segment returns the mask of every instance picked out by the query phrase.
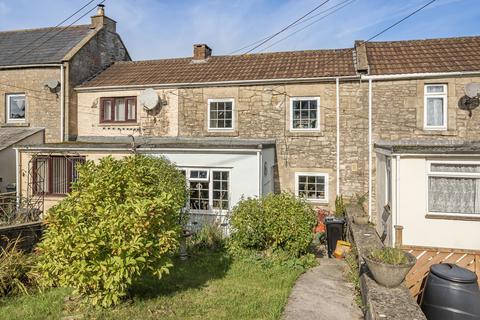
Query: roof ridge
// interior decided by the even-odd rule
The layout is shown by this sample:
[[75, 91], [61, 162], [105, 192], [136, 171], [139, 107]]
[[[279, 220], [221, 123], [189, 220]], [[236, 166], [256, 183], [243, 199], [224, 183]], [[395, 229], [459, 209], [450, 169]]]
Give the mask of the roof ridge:
[[[243, 54], [235, 55], [212, 55], [211, 58], [239, 58], [243, 56], [246, 57], [251, 57], [279, 55], [289, 54], [293, 55], [297, 54], [320, 53], [332, 52], [333, 53], [337, 52], [342, 53], [350, 50], [354, 50], [354, 48], [341, 48], [339, 49], [317, 49], [303, 50], [285, 51], [269, 52], [257, 53], [242, 55]], [[137, 64], [158, 62], [167, 61], [175, 61], [190, 60], [194, 57], [175, 57], [173, 58], [149, 59], [143, 60], [121, 61], [117, 61], [113, 64]]]
[[0, 34], [11, 33], [18, 33], [25, 32], [49, 30], [57, 29], [72, 28], [82, 28], [86, 27], [90, 28], [90, 25], [88, 24], [84, 24], [80, 25], [65, 26], [49, 27], [32, 28], [24, 29], [20, 29], [8, 30], [0, 31]]
[[461, 40], [473, 39], [476, 38], [480, 40], [480, 35], [475, 35], [473, 36], [468, 36], [452, 37], [432, 38], [416, 39], [404, 40], [384, 41], [370, 41], [366, 42], [368, 46], [368, 44], [379, 44], [398, 43], [419, 42], [435, 41], [439, 42], [440, 41]]

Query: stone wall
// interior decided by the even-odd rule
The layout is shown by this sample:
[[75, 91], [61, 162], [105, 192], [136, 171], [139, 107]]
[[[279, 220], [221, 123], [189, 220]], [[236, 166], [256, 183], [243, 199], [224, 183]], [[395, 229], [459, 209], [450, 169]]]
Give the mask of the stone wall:
[[[178, 105], [178, 97], [177, 90], [156, 90], [161, 100], [161, 105], [150, 111], [145, 110], [139, 103], [138, 98], [144, 89], [138, 90], [126, 90], [91, 92], [78, 92], [78, 136], [126, 136], [131, 135], [138, 136], [142, 135], [147, 136], [176, 136], [178, 131], [178, 115], [177, 111]], [[100, 123], [100, 99], [108, 97], [133, 97], [137, 97], [137, 123], [131, 123], [119, 124], [111, 123]]]
[[69, 76], [66, 95], [66, 99], [69, 103], [68, 112], [68, 126], [66, 135], [71, 139], [75, 138], [78, 134], [78, 127], [86, 124], [80, 120], [77, 110], [77, 103], [79, 103], [76, 92], [74, 88], [88, 79], [106, 68], [116, 61], [126, 61], [131, 60], [129, 55], [120, 37], [117, 33], [106, 30], [109, 28], [101, 28], [72, 58], [68, 64]]
[[30, 223], [27, 223], [9, 226], [0, 227], [0, 247], [5, 248], [9, 240], [10, 241], [14, 241], [18, 238], [20, 239], [19, 248], [25, 251], [29, 252], [33, 250], [36, 245], [40, 240], [43, 232], [44, 226], [41, 222], [34, 222]]
[[[56, 142], [60, 140], [60, 127], [61, 123], [60, 114], [60, 92], [52, 92], [45, 86], [45, 82], [52, 79], [60, 81], [60, 67], [40, 67], [36, 68], [12, 69], [0, 69], [0, 127], [9, 126], [46, 127], [45, 136], [47, 142]], [[6, 124], [6, 94], [26, 94], [26, 119], [25, 123]]]

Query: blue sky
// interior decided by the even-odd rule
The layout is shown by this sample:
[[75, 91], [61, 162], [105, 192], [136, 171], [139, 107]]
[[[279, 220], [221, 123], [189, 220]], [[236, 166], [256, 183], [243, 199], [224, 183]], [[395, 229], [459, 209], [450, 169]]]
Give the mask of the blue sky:
[[[274, 33], [326, 0], [126, 0], [106, 0], [106, 14], [118, 22], [117, 28], [132, 56], [136, 60], [191, 56], [193, 43], [207, 43], [213, 50], [214, 55], [228, 54], [244, 46]], [[266, 51], [276, 51], [351, 47], [354, 40], [366, 39], [424, 4], [428, 0], [356, 0], [331, 15], [271, 47]], [[471, 35], [480, 35], [480, 0], [439, 0], [413, 17], [381, 36], [378, 40], [391, 40], [414, 39]], [[0, 0], [0, 30], [5, 30], [51, 26], [56, 25], [89, 1], [86, 0]], [[303, 27], [324, 15], [324, 13], [280, 35], [269, 43], [272, 43]], [[314, 13], [318, 13], [344, 2], [346, 0], [331, 0]], [[89, 14], [77, 23], [89, 23]], [[94, 2], [88, 8], [93, 7]]]

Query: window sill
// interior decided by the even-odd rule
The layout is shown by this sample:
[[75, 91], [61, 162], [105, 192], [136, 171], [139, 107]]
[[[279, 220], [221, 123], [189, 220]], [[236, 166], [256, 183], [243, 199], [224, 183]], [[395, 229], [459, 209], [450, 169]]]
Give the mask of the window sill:
[[207, 131], [205, 135], [206, 136], [214, 136], [231, 137], [235, 137], [239, 136], [239, 132], [238, 131], [224, 130], [217, 130], [215, 131]]
[[287, 131], [285, 135], [285, 136], [290, 137], [315, 137], [324, 136], [324, 135], [323, 131], [319, 130], [311, 131], [306, 130], [304, 131]]
[[433, 219], [448, 220], [467, 221], [480, 221], [480, 215], [472, 215], [471, 217], [463, 215], [463, 216], [458, 215], [438, 214], [426, 214], [425, 217], [427, 219]]
[[29, 127], [30, 125], [29, 123], [25, 122], [20, 122], [22, 123], [18, 122], [20, 123], [4, 123], [0, 125], [0, 127]]
[[100, 123], [99, 122], [98, 127], [114, 127], [123, 126], [121, 127], [130, 126], [139, 126], [139, 123], [137, 122], [120, 122], [118, 123]]
[[418, 135], [437, 136], [456, 136], [458, 135], [458, 131], [457, 130], [453, 130], [435, 129], [426, 129], [420, 130], [418, 129], [413, 132]]

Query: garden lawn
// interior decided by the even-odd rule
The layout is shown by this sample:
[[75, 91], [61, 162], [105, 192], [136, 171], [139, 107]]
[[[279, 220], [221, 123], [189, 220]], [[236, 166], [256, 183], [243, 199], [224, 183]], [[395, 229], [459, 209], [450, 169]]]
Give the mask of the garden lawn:
[[69, 289], [53, 289], [45, 292], [14, 298], [5, 298], [0, 301], [0, 318], [5, 320], [14, 319], [57, 319], [72, 316], [76, 319], [231, 319], [279, 319], [290, 291], [297, 277], [302, 273], [302, 269], [283, 266], [265, 266], [258, 262], [232, 258], [224, 252], [210, 252], [206, 251], [197, 254], [186, 261], [177, 260], [171, 274], [166, 276], [162, 280], [146, 277], [132, 289], [131, 300], [111, 309], [102, 309], [84, 306], [80, 303], [65, 298], [71, 293]]

